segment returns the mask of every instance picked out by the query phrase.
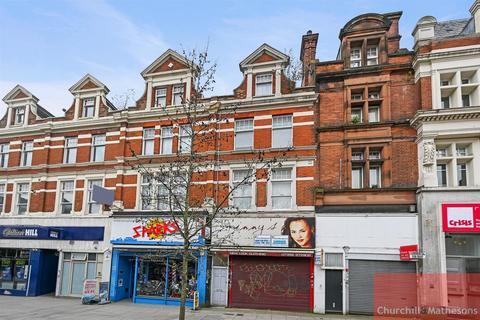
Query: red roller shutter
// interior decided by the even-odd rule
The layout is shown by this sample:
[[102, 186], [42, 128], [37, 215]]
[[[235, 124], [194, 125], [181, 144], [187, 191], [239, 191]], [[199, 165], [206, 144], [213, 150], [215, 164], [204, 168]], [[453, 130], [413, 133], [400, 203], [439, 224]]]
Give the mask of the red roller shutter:
[[286, 310], [311, 312], [311, 286], [310, 281], [311, 277], [310, 258], [284, 257], [244, 256], [230, 256], [231, 276], [230, 307], [261, 309]]

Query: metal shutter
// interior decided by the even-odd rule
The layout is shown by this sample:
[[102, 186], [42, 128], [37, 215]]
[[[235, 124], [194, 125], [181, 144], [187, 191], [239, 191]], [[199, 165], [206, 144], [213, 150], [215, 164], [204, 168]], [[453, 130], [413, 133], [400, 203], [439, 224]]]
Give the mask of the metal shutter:
[[[374, 277], [375, 273], [416, 273], [416, 266], [415, 262], [387, 261], [365, 260], [349, 260], [349, 286], [348, 290], [349, 296], [349, 313], [368, 314], [373, 314], [374, 299], [373, 295]], [[416, 301], [416, 297], [412, 297], [410, 298]], [[416, 286], [416, 282], [410, 285]]]
[[229, 307], [281, 310], [311, 312], [310, 304], [312, 301], [310, 278], [311, 280], [310, 262], [310, 258], [284, 257], [264, 257], [260, 256], [256, 257], [246, 256], [230, 256], [231, 275], [231, 286]]

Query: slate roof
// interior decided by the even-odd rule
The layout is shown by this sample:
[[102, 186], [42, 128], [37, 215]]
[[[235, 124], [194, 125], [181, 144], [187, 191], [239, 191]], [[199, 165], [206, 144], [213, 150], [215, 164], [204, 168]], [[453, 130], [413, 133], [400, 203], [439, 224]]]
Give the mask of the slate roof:
[[469, 18], [467, 19], [463, 19], [453, 20], [442, 22], [438, 22], [435, 26], [434, 34], [435, 32], [435, 38], [446, 38], [455, 37], [463, 35], [470, 34], [472, 29], [467, 27], [473, 19]]

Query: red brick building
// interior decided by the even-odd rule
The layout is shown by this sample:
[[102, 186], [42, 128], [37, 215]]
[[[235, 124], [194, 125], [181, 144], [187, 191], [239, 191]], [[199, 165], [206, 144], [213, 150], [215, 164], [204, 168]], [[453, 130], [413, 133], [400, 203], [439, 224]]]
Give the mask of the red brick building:
[[[142, 260], [144, 255], [155, 248], [168, 248], [178, 244], [173, 237], [153, 240], [148, 236], [133, 240], [132, 231], [141, 219], [168, 221], [168, 212], [161, 205], [141, 202], [143, 191], [151, 187], [133, 167], [138, 163], [152, 170], [172, 161], [188, 148], [217, 159], [218, 166], [205, 166], [190, 186], [193, 199], [220, 198], [241, 175], [253, 153], [263, 152], [266, 160], [281, 154], [281, 161], [271, 170], [257, 170], [257, 179], [242, 188], [242, 193], [234, 193], [228, 206], [239, 206], [245, 212], [234, 219], [225, 218], [221, 225], [237, 226], [241, 230], [227, 243], [219, 244], [221, 230], [213, 230], [213, 267], [206, 255], [201, 254], [191, 273], [200, 295], [200, 302], [238, 306], [306, 310], [313, 310], [314, 200], [316, 162], [315, 107], [318, 98], [313, 87], [294, 88], [284, 72], [290, 57], [264, 43], [239, 64], [244, 79], [232, 95], [204, 99], [203, 103], [208, 106], [220, 102], [223, 107], [236, 106], [224, 118], [228, 120], [214, 123], [215, 143], [195, 146], [189, 143], [182, 124], [165, 114], [165, 110], [173, 110], [194, 93], [194, 77], [185, 58], [169, 49], [141, 73], [145, 81], [145, 91], [134, 106], [118, 111], [108, 99], [109, 89], [96, 78], [88, 74], [70, 88], [73, 98], [72, 104], [61, 117], [55, 117], [38, 104], [39, 99], [22, 86], [15, 87], [4, 99], [8, 110], [0, 122], [1, 165], [0, 170], [0, 224], [9, 230], [0, 240], [2, 257], [8, 259], [10, 271], [33, 257], [39, 260], [49, 257], [49, 268], [58, 268], [58, 276], [42, 280], [36, 279], [43, 271], [40, 263], [31, 266], [33, 280], [17, 279], [13, 276], [1, 281], [2, 290], [19, 295], [32, 295], [55, 291], [57, 295], [79, 296], [84, 279], [93, 278], [110, 282], [110, 294], [113, 301], [131, 297], [138, 302], [178, 303], [174, 285], [179, 276], [171, 271], [178, 267], [179, 259], [171, 256], [161, 264]], [[298, 277], [300, 299], [279, 299], [274, 295], [250, 295], [243, 284], [255, 270], [249, 268], [258, 264], [273, 269], [278, 263], [285, 263], [285, 268], [279, 277]], [[115, 200], [111, 209], [92, 200], [94, 185], [114, 191]], [[308, 243], [299, 246], [284, 229], [292, 230], [295, 222], [309, 228]], [[162, 293], [150, 291], [147, 281], [163, 282]], [[132, 258], [142, 276], [135, 287], [130, 286], [136, 269], [131, 265]], [[228, 291], [225, 273], [236, 283]], [[212, 295], [206, 284], [212, 268]], [[27, 291], [30, 284], [39, 288]], [[35, 236], [28, 237], [33, 226]], [[285, 222], [293, 217], [292, 225]], [[147, 270], [166, 270], [159, 273]], [[305, 279], [305, 271], [312, 276]], [[288, 291], [288, 283], [281, 290]]]
[[307, 33], [302, 40], [303, 61], [308, 72], [304, 78], [304, 85], [316, 85], [320, 100], [317, 120], [318, 158], [318, 188], [316, 193], [317, 253], [324, 258], [315, 271], [316, 311], [363, 312], [373, 312], [372, 297], [373, 273], [382, 270], [415, 271], [415, 263], [399, 262], [399, 246], [417, 243], [415, 196], [417, 176], [417, 150], [415, 142], [416, 132], [408, 123], [419, 108], [419, 89], [415, 83], [412, 68], [413, 52], [400, 48], [399, 22], [402, 12], [384, 14], [363, 14], [352, 19], [339, 31], [340, 45], [337, 58], [332, 61], [315, 61], [315, 46], [318, 34]]

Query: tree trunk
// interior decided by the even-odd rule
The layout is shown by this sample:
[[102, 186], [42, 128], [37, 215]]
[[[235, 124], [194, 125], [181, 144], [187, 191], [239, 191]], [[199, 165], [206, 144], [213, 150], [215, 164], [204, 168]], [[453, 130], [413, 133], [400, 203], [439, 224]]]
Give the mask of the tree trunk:
[[187, 290], [188, 278], [187, 280], [188, 274], [188, 244], [184, 244], [183, 251], [182, 263], [181, 284], [181, 296], [179, 314], [179, 320], [185, 320], [186, 302]]

